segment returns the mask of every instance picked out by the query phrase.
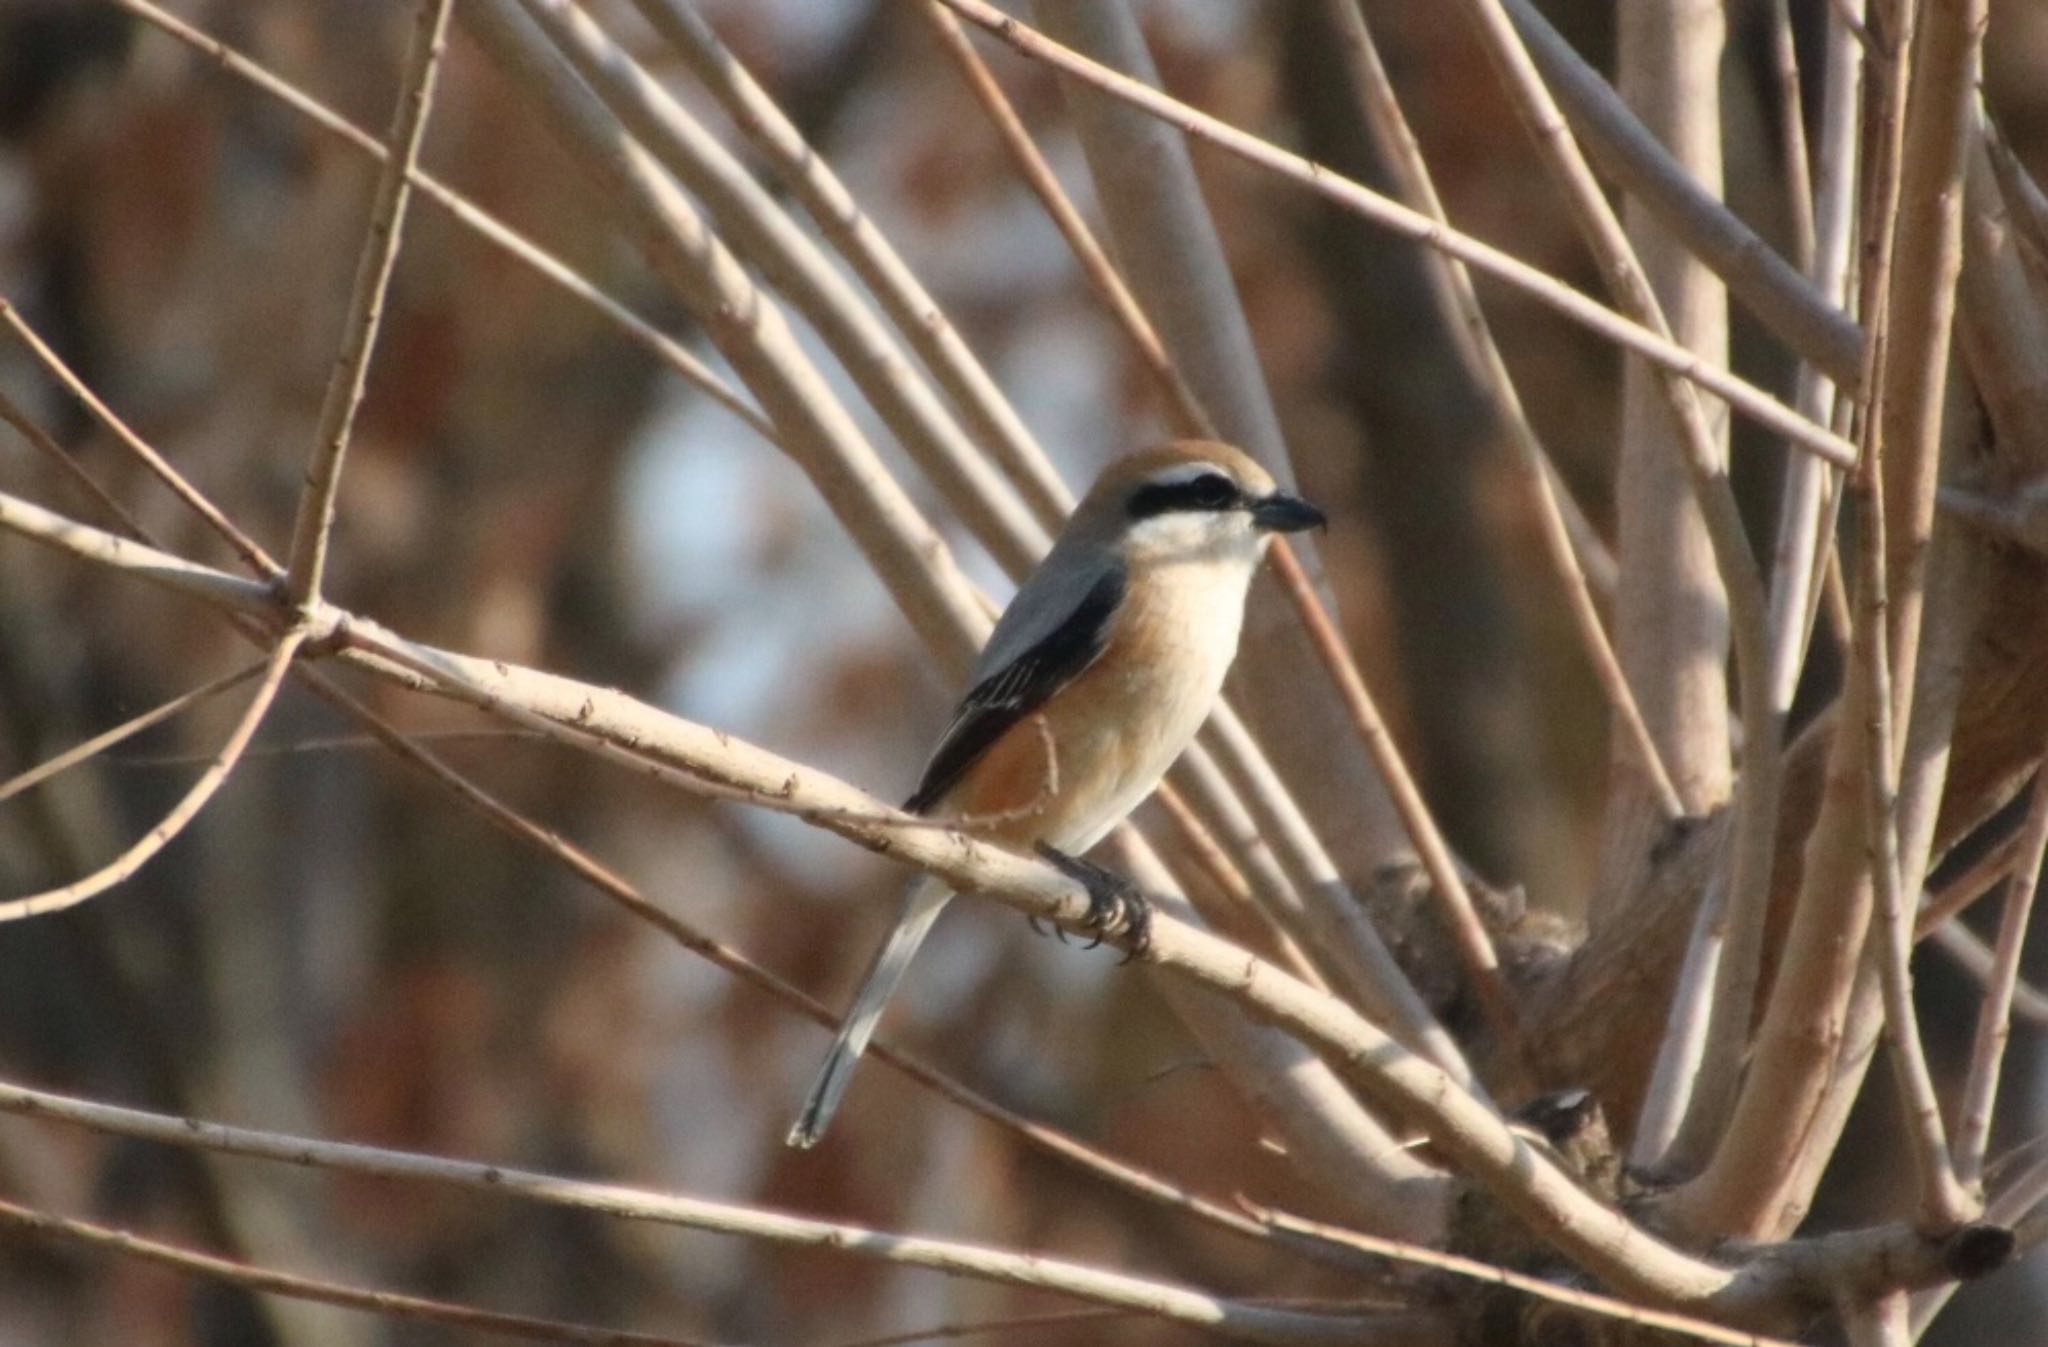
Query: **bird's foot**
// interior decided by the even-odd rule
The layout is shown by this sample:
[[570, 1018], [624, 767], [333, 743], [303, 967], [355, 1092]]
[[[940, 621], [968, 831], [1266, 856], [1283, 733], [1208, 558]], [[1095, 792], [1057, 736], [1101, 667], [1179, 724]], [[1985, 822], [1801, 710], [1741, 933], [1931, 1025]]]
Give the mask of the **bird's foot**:
[[1101, 944], [1105, 935], [1121, 933], [1127, 937], [1126, 963], [1142, 954], [1149, 945], [1150, 905], [1130, 878], [1040, 841], [1035, 850], [1063, 874], [1081, 884], [1089, 892], [1089, 911], [1084, 924], [1095, 935], [1088, 948]]

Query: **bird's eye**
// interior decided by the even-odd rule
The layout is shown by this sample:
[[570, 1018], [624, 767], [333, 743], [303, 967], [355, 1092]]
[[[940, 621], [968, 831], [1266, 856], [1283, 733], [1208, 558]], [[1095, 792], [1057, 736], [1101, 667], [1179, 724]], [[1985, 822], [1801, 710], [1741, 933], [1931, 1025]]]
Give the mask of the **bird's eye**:
[[1228, 510], [1238, 505], [1243, 498], [1238, 486], [1230, 477], [1210, 470], [1182, 480], [1149, 483], [1136, 490], [1128, 504], [1128, 512], [1133, 519], [1142, 519], [1171, 512], [1214, 512]]
[[1200, 508], [1221, 509], [1235, 503], [1239, 494], [1236, 484], [1229, 478], [1217, 473], [1204, 473], [1187, 483], [1187, 497], [1190, 503]]

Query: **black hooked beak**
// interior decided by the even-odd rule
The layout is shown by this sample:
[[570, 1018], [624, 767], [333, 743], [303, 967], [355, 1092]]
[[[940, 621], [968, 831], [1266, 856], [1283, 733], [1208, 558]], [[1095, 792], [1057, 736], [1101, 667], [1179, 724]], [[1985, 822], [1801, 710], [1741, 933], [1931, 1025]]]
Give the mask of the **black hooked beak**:
[[1262, 531], [1288, 533], [1326, 527], [1328, 521], [1323, 512], [1303, 499], [1282, 491], [1276, 491], [1252, 502], [1251, 515], [1254, 525]]

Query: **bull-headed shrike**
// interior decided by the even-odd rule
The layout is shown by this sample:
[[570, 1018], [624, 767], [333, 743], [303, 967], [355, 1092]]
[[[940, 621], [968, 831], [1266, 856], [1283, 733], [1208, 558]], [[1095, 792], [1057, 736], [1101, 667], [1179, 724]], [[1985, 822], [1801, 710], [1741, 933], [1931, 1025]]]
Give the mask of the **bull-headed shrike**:
[[[1041, 851], [1089, 883], [1099, 925], [1123, 919], [1141, 931], [1142, 906], [1128, 906], [1110, 876], [1073, 859], [1097, 843], [1151, 792], [1211, 711], [1238, 645], [1247, 588], [1271, 535], [1323, 525], [1321, 511], [1276, 487], [1271, 476], [1243, 452], [1219, 443], [1182, 440], [1113, 461], [1075, 510], [1062, 534], [997, 622], [956, 715], [943, 735], [906, 810], [947, 820], [999, 844]], [[798, 1148], [815, 1145], [836, 1109], [891, 993], [952, 893], [940, 879], [924, 875], [910, 885], [898, 921], [873, 961], [787, 1141]]]

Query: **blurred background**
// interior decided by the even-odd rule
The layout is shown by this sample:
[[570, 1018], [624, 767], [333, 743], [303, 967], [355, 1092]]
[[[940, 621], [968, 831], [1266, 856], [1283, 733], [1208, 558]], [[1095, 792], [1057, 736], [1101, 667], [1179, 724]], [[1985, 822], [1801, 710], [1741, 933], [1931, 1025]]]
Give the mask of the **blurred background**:
[[[122, 889], [68, 914], [0, 926], [0, 1074], [119, 1102], [1101, 1258], [1245, 1294], [1332, 1294], [1341, 1284], [1100, 1189], [871, 1065], [826, 1145], [801, 1155], [780, 1142], [825, 1035], [626, 917], [353, 737], [351, 724], [289, 686], [249, 759], [195, 828]], [[414, 207], [342, 495], [330, 593], [415, 638], [617, 686], [898, 798], [955, 696], [795, 466], [599, 320], [423, 203]], [[1569, 916], [1591, 871], [1607, 758], [1604, 709], [1569, 634], [1501, 438], [1423, 310], [1414, 251], [1267, 175], [1197, 154], [1305, 492], [1333, 516], [1322, 550], [1350, 642], [1460, 853], [1481, 873]], [[374, 171], [365, 159], [174, 41], [93, 0], [0, 2], [0, 290], [107, 401], [258, 539], [284, 544], [346, 300]], [[24, 1200], [307, 1271], [520, 1310], [734, 1341], [825, 1343], [909, 1325], [1052, 1309], [1052, 1299], [853, 1260], [192, 1155], [0, 1117], [0, 1188]], [[1161, 433], [1149, 385], [923, 24], [896, 0], [722, 0], [702, 8], [908, 257], [1077, 487], [1111, 455]], [[1113, 958], [1036, 939], [1008, 912], [969, 902], [947, 917], [901, 999], [897, 1035], [995, 1098], [1214, 1191], [1321, 1207], [1168, 1014]], [[838, 1005], [890, 916], [898, 869], [786, 819], [689, 797], [360, 679], [350, 686], [511, 802], [591, 849], [665, 905]], [[191, 608], [0, 539], [0, 779], [244, 660], [233, 633]], [[1456, 223], [1583, 288], [1600, 288], [1481, 53], [1438, 7], [1369, 0], [1365, 8]], [[0, 1344], [371, 1344], [458, 1341], [453, 1332], [246, 1296], [135, 1264], [9, 1239], [0, 1244]], [[1156, 0], [1137, 6], [1169, 90], [1368, 181], [1381, 181], [1316, 5]], [[457, 28], [423, 161], [674, 335], [701, 345], [559, 149]], [[0, 808], [0, 897], [38, 890], [92, 869], [161, 815], [217, 744], [240, 702], [230, 695]], [[410, 7], [362, 0], [184, 0], [175, 10], [373, 131], [388, 117]], [[1531, 414], [1595, 530], [1608, 537], [1619, 359], [1521, 297], [1481, 288]], [[1787, 238], [1767, 0], [1730, 0], [1724, 87], [1730, 203], [1771, 240]], [[13, 345], [0, 341], [0, 385], [180, 552], [233, 562]], [[2048, 175], [2048, 7], [1998, 0], [1985, 84], [2021, 157]], [[991, 47], [989, 59], [1084, 209], [1089, 181], [1051, 76]], [[1940, 1341], [2048, 1341], [2022, 1269], [1963, 1295]], [[0, 487], [89, 518], [90, 504], [10, 431], [0, 433]], [[1738, 424], [1733, 457], [1755, 537], [1768, 537], [1779, 449]], [[1969, 997], [1935, 953], [1920, 961], [1933, 1042], [1967, 1041]], [[1608, 0], [1557, 0], [1544, 8], [1596, 64], [1613, 42]], [[1737, 310], [1735, 369], [1782, 392], [1790, 368]], [[1179, 1341], [1175, 1329], [1120, 1323], [1035, 1329], [1029, 1341]], [[592, 6], [689, 91], [625, 4]], [[946, 516], [878, 423], [866, 426], [924, 507]], [[1001, 598], [1001, 572], [949, 523], [970, 572]], [[1793, 3], [1800, 38], [1813, 38], [1824, 5]]]

